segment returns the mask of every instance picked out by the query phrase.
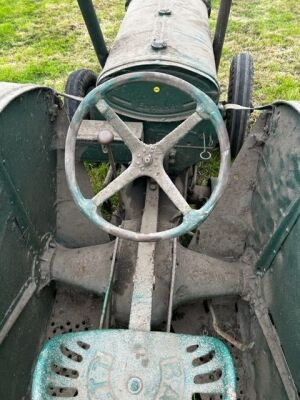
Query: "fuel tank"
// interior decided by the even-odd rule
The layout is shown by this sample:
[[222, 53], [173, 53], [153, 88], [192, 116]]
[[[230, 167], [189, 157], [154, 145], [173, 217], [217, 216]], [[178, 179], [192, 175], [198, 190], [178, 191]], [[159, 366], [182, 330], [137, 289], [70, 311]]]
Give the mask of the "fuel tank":
[[[217, 103], [219, 95], [219, 87], [216, 75], [215, 61], [209, 27], [208, 9], [203, 0], [132, 0], [130, 4], [116, 39], [112, 47], [104, 69], [99, 78], [99, 83], [121, 74], [137, 71], [154, 71], [174, 75], [191, 83], [202, 90]], [[174, 88], [154, 82], [126, 82], [123, 86], [108, 93], [107, 100], [119, 113], [131, 117], [151, 121], [171, 121], [182, 120], [191, 113], [195, 105], [189, 96]]]

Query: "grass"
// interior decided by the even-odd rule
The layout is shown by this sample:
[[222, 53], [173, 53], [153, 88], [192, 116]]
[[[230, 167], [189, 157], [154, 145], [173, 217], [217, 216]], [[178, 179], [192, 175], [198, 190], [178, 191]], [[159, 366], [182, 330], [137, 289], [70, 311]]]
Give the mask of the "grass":
[[287, 1], [281, 0], [235, 0], [233, 4], [232, 14], [223, 54], [223, 58], [219, 76], [222, 86], [223, 92], [226, 92], [228, 73], [231, 59], [236, 54], [243, 51], [248, 51], [254, 58], [255, 71], [254, 104], [268, 103], [278, 99], [291, 100], [300, 100], [300, 55], [299, 51], [300, 45], [300, 4], [298, 0], [291, 0]]

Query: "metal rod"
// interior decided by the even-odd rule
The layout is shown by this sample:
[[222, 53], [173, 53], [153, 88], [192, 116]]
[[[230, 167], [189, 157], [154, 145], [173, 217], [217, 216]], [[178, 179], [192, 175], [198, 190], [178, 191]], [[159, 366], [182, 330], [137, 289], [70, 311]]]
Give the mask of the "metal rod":
[[227, 29], [230, 12], [232, 4], [232, 0], [221, 0], [218, 16], [214, 39], [213, 43], [213, 47], [215, 59], [216, 67], [216, 68], [218, 72], [221, 57], [225, 38], [226, 33]]
[[109, 160], [110, 168], [112, 168], [113, 176], [113, 178], [116, 178], [117, 176], [117, 169], [113, 154], [112, 150], [111, 145], [107, 145], [108, 158]]
[[30, 278], [28, 280], [22, 288], [18, 295], [9, 308], [5, 316], [1, 322], [0, 337], [0, 346], [4, 340], [26, 306], [30, 299], [31, 299], [37, 288], [35, 281]]
[[168, 309], [167, 329], [167, 332], [170, 332], [171, 328], [172, 317], [173, 305], [174, 290], [176, 273], [177, 259], [177, 239], [176, 237], [173, 241], [173, 245], [172, 264], [171, 283], [170, 286], [170, 293]]
[[111, 165], [110, 165], [106, 176], [103, 184], [103, 187], [106, 187], [112, 180], [114, 176], [114, 173]]
[[86, 25], [93, 45], [98, 59], [101, 66], [104, 67], [108, 56], [108, 51], [98, 19], [93, 4], [92, 0], [77, 0], [83, 17]]
[[117, 254], [119, 242], [120, 239], [117, 237], [115, 241], [111, 265], [111, 269], [110, 274], [108, 287], [105, 295], [102, 312], [100, 320], [100, 324], [98, 328], [103, 329], [107, 312], [108, 307], [111, 296], [111, 292], [115, 273], [115, 267]]
[[210, 301], [208, 305], [212, 317], [213, 327], [216, 333], [224, 339], [226, 340], [242, 352], [244, 352], [253, 348], [255, 343], [253, 342], [247, 343], [243, 343], [237, 340], [233, 337], [227, 333], [222, 330], [219, 326], [215, 312], [211, 302]]

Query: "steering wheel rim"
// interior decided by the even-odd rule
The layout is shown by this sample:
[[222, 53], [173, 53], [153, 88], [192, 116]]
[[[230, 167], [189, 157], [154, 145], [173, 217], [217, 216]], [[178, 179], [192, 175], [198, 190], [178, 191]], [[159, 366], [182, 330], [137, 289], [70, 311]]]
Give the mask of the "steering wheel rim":
[[[68, 185], [74, 200], [81, 212], [100, 228], [110, 234], [124, 239], [142, 242], [156, 241], [178, 237], [192, 230], [205, 221], [212, 211], [223, 193], [229, 179], [230, 161], [230, 147], [228, 135], [223, 119], [215, 103], [203, 92], [189, 83], [176, 77], [162, 73], [150, 72], [135, 72], [128, 74], [122, 75], [105, 82], [98, 86], [83, 99], [71, 121], [67, 135], [65, 149], [65, 168]], [[117, 115], [105, 100], [105, 93], [115, 87], [130, 81], [148, 81], [167, 84], [177, 88], [190, 95], [197, 104], [196, 111], [176, 128], [157, 143], [149, 145], [138, 140], [127, 126]], [[220, 147], [221, 161], [217, 183], [208, 201], [198, 211], [191, 208], [170, 179], [163, 167], [163, 160], [167, 152], [195, 126], [203, 119], [209, 119], [215, 127]], [[75, 164], [75, 151], [78, 132], [83, 119], [91, 107], [97, 107], [103, 116], [115, 129], [129, 148], [132, 154], [132, 161], [129, 167], [107, 186], [91, 199], [86, 199], [82, 194], [76, 179]], [[183, 214], [183, 220], [181, 224], [168, 230], [144, 234], [127, 230], [116, 226], [105, 220], [102, 215], [97, 212], [97, 208], [110, 197], [129, 183], [141, 176], [148, 176], [154, 179], [171, 200]]]

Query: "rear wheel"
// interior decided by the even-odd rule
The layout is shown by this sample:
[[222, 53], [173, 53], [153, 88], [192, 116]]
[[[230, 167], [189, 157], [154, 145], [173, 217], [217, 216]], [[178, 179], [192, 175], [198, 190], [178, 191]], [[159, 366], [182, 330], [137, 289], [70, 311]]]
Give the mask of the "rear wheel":
[[[75, 96], [84, 97], [92, 90], [96, 87], [97, 75], [92, 71], [88, 69], [82, 69], [72, 72], [69, 76], [66, 84], [65, 91], [66, 93]], [[68, 116], [71, 121], [80, 103], [78, 101], [66, 98], [65, 99], [65, 108]]]
[[[231, 64], [229, 85], [228, 92], [228, 103], [236, 104], [247, 107], [252, 107], [253, 76], [254, 74], [253, 59], [249, 53], [241, 53], [234, 57]], [[237, 156], [243, 144], [246, 133], [247, 133], [248, 123], [250, 112], [249, 110], [228, 110], [227, 115], [227, 121], [226, 123], [231, 145], [231, 153], [233, 158]]]

